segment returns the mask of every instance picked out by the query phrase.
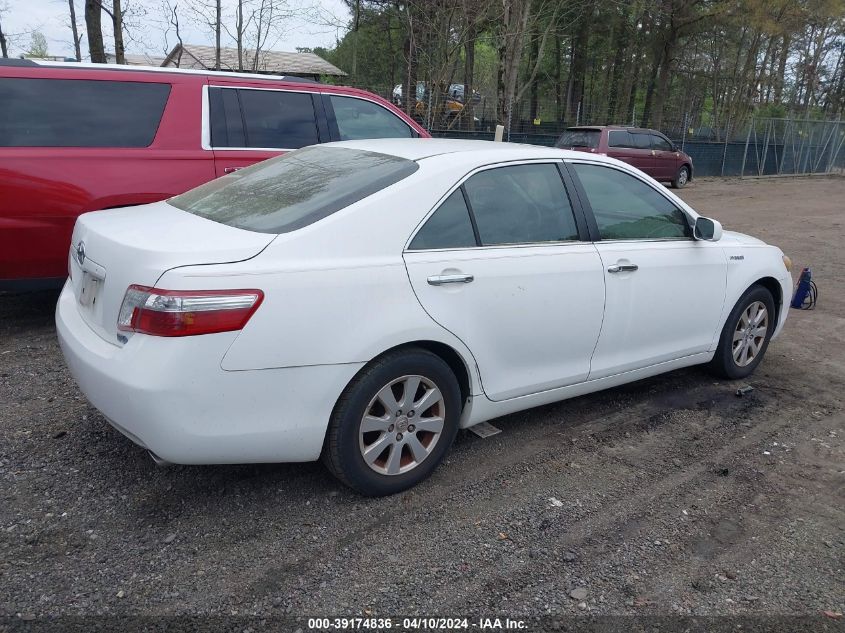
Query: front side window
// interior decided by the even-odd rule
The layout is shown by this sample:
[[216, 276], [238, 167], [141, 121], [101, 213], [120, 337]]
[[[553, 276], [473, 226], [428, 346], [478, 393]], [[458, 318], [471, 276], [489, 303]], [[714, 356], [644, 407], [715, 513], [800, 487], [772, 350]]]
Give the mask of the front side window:
[[289, 232], [311, 224], [353, 204], [413, 174], [419, 168], [416, 162], [393, 156], [349, 148], [316, 146], [292, 152], [264, 161], [209, 182], [185, 193], [169, 199], [168, 203], [177, 208], [226, 225], [257, 232], [275, 234]]
[[476, 222], [481, 243], [485, 246], [492, 245], [578, 240], [578, 232], [571, 206], [556, 164], [527, 164], [494, 168], [475, 174], [463, 184]]
[[341, 140], [350, 140], [384, 138], [409, 138], [413, 136], [413, 132], [407, 124], [394, 114], [386, 109], [372, 102], [352, 97], [331, 95], [330, 99], [334, 112], [339, 134]]
[[0, 147], [106, 147], [137, 148], [149, 146], [154, 140], [171, 88], [169, 83], [66, 79], [0, 78]]
[[661, 136], [656, 134], [652, 134], [651, 137], [653, 148], [660, 151], [672, 151], [673, 148], [671, 143], [665, 138]]
[[572, 167], [583, 187], [599, 228], [601, 239], [609, 240], [692, 238], [686, 214], [665, 197], [638, 179], [617, 169], [596, 165], [574, 163]]
[[311, 94], [304, 93], [268, 90], [238, 89], [245, 127], [246, 147], [256, 148], [295, 149], [314, 144], [319, 142], [316, 119]]
[[409, 246], [410, 250], [467, 248], [476, 246], [476, 241], [468, 209], [462, 192], [459, 188], [449, 196], [429, 218], [414, 238]]

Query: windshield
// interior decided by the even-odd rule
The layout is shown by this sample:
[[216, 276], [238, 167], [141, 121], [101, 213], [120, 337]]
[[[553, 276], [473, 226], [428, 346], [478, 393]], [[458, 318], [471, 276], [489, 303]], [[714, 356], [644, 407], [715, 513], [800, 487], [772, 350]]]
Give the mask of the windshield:
[[168, 200], [171, 206], [226, 225], [257, 232], [278, 234], [292, 231], [314, 223], [407, 177], [419, 169], [416, 162], [393, 156], [350, 148], [315, 146], [287, 153], [214, 180]]
[[601, 131], [594, 129], [567, 129], [561, 136], [555, 145], [559, 148], [583, 147], [590, 148], [598, 148]]

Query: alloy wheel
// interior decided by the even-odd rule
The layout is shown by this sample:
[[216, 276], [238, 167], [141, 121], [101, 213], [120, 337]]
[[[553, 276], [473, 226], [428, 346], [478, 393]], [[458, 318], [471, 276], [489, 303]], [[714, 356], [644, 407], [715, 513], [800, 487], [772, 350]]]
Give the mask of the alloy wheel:
[[428, 458], [440, 438], [443, 431], [446, 411], [445, 400], [440, 390], [432, 380], [420, 375], [406, 375], [392, 381], [380, 389], [370, 401], [361, 420], [359, 431], [359, 447], [365, 463], [373, 470], [384, 475], [395, 475], [407, 473], [415, 468]]
[[742, 312], [735, 328], [733, 336], [732, 349], [733, 359], [737, 366], [744, 367], [752, 363], [758, 355], [763, 346], [767, 334], [769, 321], [768, 311], [764, 303], [760, 301], [754, 301]]

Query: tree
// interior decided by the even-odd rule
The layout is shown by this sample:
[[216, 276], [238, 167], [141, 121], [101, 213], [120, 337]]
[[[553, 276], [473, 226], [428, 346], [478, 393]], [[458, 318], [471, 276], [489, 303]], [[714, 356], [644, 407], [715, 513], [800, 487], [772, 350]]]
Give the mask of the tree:
[[125, 64], [125, 51], [123, 35], [123, 13], [121, 5], [121, 0], [113, 0], [113, 8], [111, 16], [113, 27], [113, 32], [115, 47], [115, 60], [117, 64]]
[[8, 53], [6, 36], [4, 34], [2, 27], [2, 15], [0, 15], [0, 52], [3, 58], [8, 58]]
[[71, 26], [74, 44], [75, 56], [76, 61], [82, 61], [81, 50], [81, 36], [78, 29], [74, 0], [68, 0], [70, 16], [70, 26]]
[[106, 63], [106, 58], [103, 39], [101, 20], [101, 5], [99, 0], [85, 0], [85, 17], [90, 57], [92, 63]]
[[176, 67], [180, 67], [183, 48], [183, 44], [178, 7], [178, 3], [173, 3], [169, 0], [162, 0], [161, 9], [164, 17], [163, 24], [163, 32], [165, 41], [164, 46], [164, 51], [165, 55], [169, 54], [171, 47], [169, 43], [169, 34], [172, 28], [175, 33], [176, 40], [179, 46], [179, 55], [176, 61]]
[[189, 6], [190, 8], [192, 21], [202, 27], [209, 30], [214, 34], [215, 42], [215, 70], [221, 70], [221, 33], [223, 28], [222, 21], [222, 13], [221, 0], [194, 0]]
[[46, 38], [39, 30], [32, 33], [30, 45], [26, 53], [27, 56], [37, 58], [44, 58], [48, 56], [48, 46]]

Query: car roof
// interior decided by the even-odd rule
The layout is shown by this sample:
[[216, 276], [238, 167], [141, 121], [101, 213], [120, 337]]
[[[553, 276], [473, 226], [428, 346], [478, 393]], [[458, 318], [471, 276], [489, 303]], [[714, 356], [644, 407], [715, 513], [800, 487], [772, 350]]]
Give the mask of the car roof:
[[415, 161], [446, 154], [468, 153], [484, 154], [486, 158], [509, 160], [514, 159], [585, 157], [583, 153], [551, 147], [490, 141], [434, 138], [418, 139], [396, 138], [385, 138], [337, 142], [325, 144], [321, 147], [343, 147], [386, 154]]
[[273, 75], [239, 72], [219, 71], [156, 66], [126, 65], [80, 62], [66, 62], [25, 59], [0, 59], [0, 66], [14, 67], [47, 68], [63, 68], [71, 70], [88, 70], [134, 72], [147, 72], [201, 76], [208, 76], [239, 79], [279, 81], [298, 83], [320, 84], [320, 82], [308, 78], [286, 75]]

